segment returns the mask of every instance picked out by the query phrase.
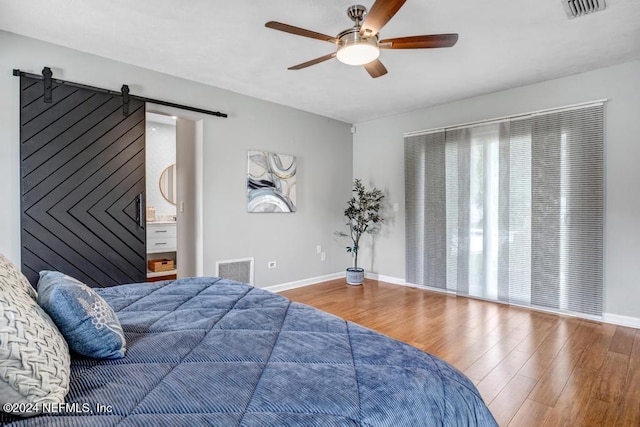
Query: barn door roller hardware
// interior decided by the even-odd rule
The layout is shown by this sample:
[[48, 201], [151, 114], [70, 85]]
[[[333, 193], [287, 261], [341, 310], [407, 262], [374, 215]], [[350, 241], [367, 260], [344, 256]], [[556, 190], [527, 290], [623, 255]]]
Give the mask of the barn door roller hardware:
[[44, 102], [52, 103], [52, 92], [53, 82], [59, 85], [66, 85], [79, 88], [86, 89], [123, 97], [123, 114], [128, 116], [129, 103], [131, 99], [135, 99], [141, 101], [185, 110], [225, 118], [229, 117], [226, 113], [193, 107], [181, 104], [133, 95], [129, 95], [129, 86], [123, 85], [120, 92], [62, 80], [52, 78], [52, 70], [48, 67], [44, 67], [41, 75], [24, 72], [18, 69], [13, 69], [13, 76], [22, 76], [37, 79], [42, 79], [44, 82]]
[[52, 103], [52, 70], [48, 67], [44, 67], [42, 71], [43, 78], [44, 82], [44, 103]]
[[129, 93], [130, 91], [128, 85], [123, 84], [121, 88], [122, 99], [123, 115], [126, 116], [129, 114], [129, 104], [130, 100]]

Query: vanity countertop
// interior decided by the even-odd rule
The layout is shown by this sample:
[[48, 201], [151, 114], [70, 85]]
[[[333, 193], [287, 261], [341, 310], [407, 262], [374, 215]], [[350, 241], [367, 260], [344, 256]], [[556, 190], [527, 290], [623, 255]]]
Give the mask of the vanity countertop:
[[147, 225], [169, 225], [176, 224], [176, 221], [151, 221], [147, 222]]

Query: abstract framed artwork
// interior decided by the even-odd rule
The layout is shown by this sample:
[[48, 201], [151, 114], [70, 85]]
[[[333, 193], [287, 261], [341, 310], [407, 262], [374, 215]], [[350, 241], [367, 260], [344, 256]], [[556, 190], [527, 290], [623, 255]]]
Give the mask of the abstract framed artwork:
[[247, 200], [247, 205], [249, 213], [264, 212], [278, 213], [285, 212], [296, 212], [296, 156], [275, 153], [264, 151], [248, 150]]

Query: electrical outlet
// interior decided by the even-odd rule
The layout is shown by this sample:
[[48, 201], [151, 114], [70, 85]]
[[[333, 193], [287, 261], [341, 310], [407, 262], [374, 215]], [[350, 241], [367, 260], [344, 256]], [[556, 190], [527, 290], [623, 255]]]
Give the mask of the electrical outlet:
[[277, 266], [277, 262], [275, 261], [272, 261], [268, 262], [268, 268], [271, 269], [276, 268]]
[[399, 210], [399, 205], [398, 203], [394, 203], [393, 206], [393, 210], [394, 212], [398, 212]]
[[321, 262], [327, 261], [326, 260], [326, 252], [321, 252], [320, 254], [320, 258]]
[[322, 248], [321, 245], [317, 245], [317, 254], [320, 254], [322, 252]]

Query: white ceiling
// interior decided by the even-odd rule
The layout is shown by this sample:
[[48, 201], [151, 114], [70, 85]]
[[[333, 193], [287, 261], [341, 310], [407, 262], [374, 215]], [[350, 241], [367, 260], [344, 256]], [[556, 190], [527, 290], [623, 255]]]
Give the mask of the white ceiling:
[[[384, 50], [380, 58], [390, 73], [373, 80], [362, 67], [353, 67], [331, 60], [300, 71], [288, 71], [287, 67], [333, 52], [335, 45], [264, 28], [265, 21], [274, 20], [334, 36], [352, 25], [345, 11], [356, 0], [227, 0], [120, 0], [98, 1], [76, 0], [0, 0], [0, 29], [189, 79], [351, 123], [359, 122], [478, 95], [640, 59], [640, 0], [606, 0], [607, 10], [571, 20], [567, 18], [560, 0], [475, 0], [439, 1], [409, 0], [380, 33], [381, 38], [456, 32], [461, 36], [454, 48], [426, 50]], [[374, 0], [361, 0], [368, 9]]]

